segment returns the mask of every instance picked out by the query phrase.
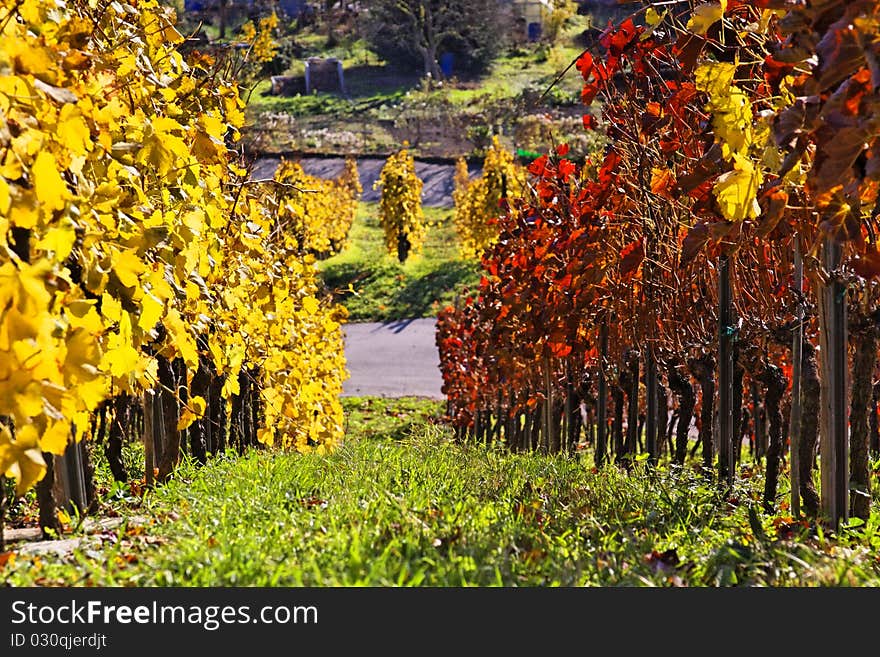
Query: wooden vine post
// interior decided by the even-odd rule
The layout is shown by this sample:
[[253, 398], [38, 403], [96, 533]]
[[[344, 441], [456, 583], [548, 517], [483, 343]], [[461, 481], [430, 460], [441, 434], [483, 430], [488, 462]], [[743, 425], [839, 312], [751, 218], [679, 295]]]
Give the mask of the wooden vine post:
[[597, 415], [597, 425], [595, 451], [595, 464], [598, 469], [603, 465], [607, 449], [606, 445], [607, 439], [606, 433], [607, 429], [607, 393], [605, 367], [608, 348], [608, 334], [607, 323], [604, 319], [600, 326], [599, 349], [598, 384]]
[[846, 287], [838, 278], [838, 270], [841, 260], [841, 244], [829, 238], [825, 240], [823, 250], [823, 266], [829, 278], [823, 286], [819, 298], [819, 313], [821, 344], [821, 433], [820, 437], [821, 479], [821, 507], [823, 514], [834, 528], [847, 519], [849, 506], [848, 479], [847, 356], [847, 322]]
[[56, 502], [71, 512], [75, 510], [80, 514], [84, 514], [89, 506], [85, 478], [85, 470], [83, 456], [84, 445], [82, 441], [76, 443], [72, 435], [64, 454], [56, 457], [55, 465], [56, 479]]
[[733, 360], [734, 324], [730, 276], [730, 264], [728, 255], [723, 254], [719, 256], [719, 309], [718, 320], [719, 342], [719, 450], [718, 454], [719, 482], [724, 482], [731, 487], [733, 480], [735, 458], [733, 452], [734, 440], [733, 431], [734, 427], [732, 398], [733, 394], [734, 365]]
[[645, 365], [646, 399], [646, 411], [645, 428], [646, 436], [645, 441], [649, 464], [655, 465], [658, 459], [657, 430], [657, 375], [655, 362], [650, 344], [646, 348]]
[[154, 412], [155, 396], [153, 390], [148, 389], [143, 392], [143, 437], [145, 457], [144, 460], [144, 468], [145, 482], [148, 486], [154, 484], [154, 469], [157, 459], [154, 431]]
[[795, 313], [796, 322], [793, 333], [792, 354], [792, 381], [790, 423], [789, 435], [790, 441], [791, 513], [793, 517], [798, 518], [800, 511], [800, 441], [802, 406], [801, 393], [801, 377], [802, 363], [804, 310], [801, 297], [803, 290], [803, 264], [799, 235], [795, 238], [794, 261], [794, 272], [793, 285], [798, 297]]

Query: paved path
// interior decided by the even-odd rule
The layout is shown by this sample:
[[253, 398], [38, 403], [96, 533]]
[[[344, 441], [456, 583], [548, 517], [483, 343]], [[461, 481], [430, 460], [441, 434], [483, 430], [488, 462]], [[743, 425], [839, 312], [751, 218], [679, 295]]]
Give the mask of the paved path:
[[435, 342], [435, 319], [402, 320], [385, 323], [351, 323], [344, 325], [345, 341], [345, 350], [350, 378], [344, 383], [343, 396], [381, 396], [388, 397], [415, 396], [443, 399], [441, 391], [442, 379], [439, 368], [439, 357]]
[[[453, 206], [452, 197], [454, 182], [455, 166], [451, 164], [431, 163], [416, 161], [415, 166], [417, 175], [423, 180], [422, 201], [424, 206], [449, 208]], [[380, 199], [380, 192], [373, 189], [373, 185], [378, 178], [385, 163], [385, 159], [373, 158], [359, 158], [357, 162], [360, 181], [363, 189], [361, 200], [375, 202]], [[344, 168], [344, 158], [303, 158], [299, 161], [307, 174], [322, 178], [332, 179], [340, 175]], [[252, 174], [255, 179], [272, 178], [280, 160], [276, 158], [260, 158], [255, 163]], [[478, 169], [472, 166], [470, 170], [471, 176], [478, 175]]]

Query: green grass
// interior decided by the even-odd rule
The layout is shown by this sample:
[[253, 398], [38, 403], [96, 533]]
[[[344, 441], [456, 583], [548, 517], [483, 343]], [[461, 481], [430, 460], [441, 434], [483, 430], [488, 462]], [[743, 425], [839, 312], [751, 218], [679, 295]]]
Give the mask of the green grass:
[[[420, 585], [425, 586], [577, 586], [880, 585], [880, 518], [876, 513], [865, 527], [845, 530], [836, 539], [759, 511], [760, 478], [746, 479], [728, 501], [693, 470], [646, 472], [639, 464], [629, 474], [610, 466], [596, 473], [588, 460], [573, 456], [514, 455], [495, 447], [454, 444], [447, 428], [430, 423], [414, 427], [405, 438], [364, 437], [371, 427], [380, 435], [390, 403], [380, 412], [358, 420], [345, 445], [331, 456], [254, 451], [241, 458], [219, 457], [200, 470], [185, 462], [169, 484], [146, 494], [142, 509], [153, 521], [146, 528], [128, 527], [105, 535], [103, 544], [67, 557], [18, 558], [2, 572], [9, 585], [236, 586]], [[349, 414], [373, 406], [365, 400], [348, 400]], [[399, 409], [404, 413], [416, 403], [410, 399]]]
[[445, 408], [445, 402], [417, 397], [387, 398], [383, 397], [342, 397], [341, 402], [346, 415], [346, 434], [366, 438], [385, 438], [395, 440], [410, 438], [414, 432], [418, 433], [419, 428], [427, 424], [435, 424], [441, 421]]
[[350, 233], [348, 246], [339, 254], [322, 262], [320, 267], [324, 283], [335, 293], [336, 299], [348, 309], [350, 321], [381, 321], [435, 316], [438, 307], [453, 302], [464, 287], [477, 285], [480, 276], [478, 263], [459, 260], [457, 237], [452, 222], [452, 209], [424, 208], [426, 221], [430, 223], [422, 253], [413, 255], [402, 265], [385, 250], [383, 233], [377, 218], [377, 203], [362, 203]]

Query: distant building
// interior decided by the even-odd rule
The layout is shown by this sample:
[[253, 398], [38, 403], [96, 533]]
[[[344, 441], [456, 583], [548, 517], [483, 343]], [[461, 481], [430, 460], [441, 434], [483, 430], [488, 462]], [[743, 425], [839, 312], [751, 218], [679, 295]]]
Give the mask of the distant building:
[[553, 11], [554, 7], [551, 0], [505, 0], [503, 4], [508, 4], [512, 9], [518, 24], [522, 30], [522, 35], [532, 41], [536, 41], [540, 38], [542, 31], [545, 14]]

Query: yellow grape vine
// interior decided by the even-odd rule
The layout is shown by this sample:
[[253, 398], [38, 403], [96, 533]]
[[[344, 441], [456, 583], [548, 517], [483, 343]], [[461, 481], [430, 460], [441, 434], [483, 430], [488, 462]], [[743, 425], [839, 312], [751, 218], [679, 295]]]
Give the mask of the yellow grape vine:
[[320, 257], [325, 257], [338, 252], [344, 244], [354, 219], [362, 191], [355, 160], [348, 157], [342, 174], [334, 181], [307, 175], [298, 163], [283, 160], [275, 175], [275, 180], [285, 185], [277, 192], [283, 195], [283, 202], [279, 202], [279, 214], [291, 217], [290, 228], [300, 240], [303, 249]]
[[[0, 429], [0, 473], [15, 479], [21, 494], [46, 472], [41, 452], [62, 453], [71, 436], [79, 440], [99, 402], [119, 392], [139, 393], [157, 386], [157, 355], [184, 360], [190, 381], [199, 364], [198, 335], [207, 339], [203, 353], [225, 378], [224, 397], [237, 394], [237, 374], [246, 362], [260, 368], [267, 428], [259, 436], [267, 443], [279, 441], [304, 449], [334, 445], [342, 434], [342, 413], [337, 399], [344, 374], [340, 322], [344, 316], [319, 294], [313, 262], [277, 216], [276, 185], [248, 185], [232, 151], [245, 117], [236, 84], [223, 80], [211, 56], [183, 54], [172, 11], [151, 0], [71, 0], [63, 4], [45, 0], [0, 0], [0, 414], [8, 420]], [[196, 397], [182, 414], [180, 427], [199, 417], [205, 405]]]
[[486, 155], [481, 176], [473, 180], [469, 179], [466, 162], [462, 158], [457, 162], [453, 198], [455, 208], [454, 221], [459, 237], [462, 256], [466, 258], [477, 258], [497, 239], [498, 230], [493, 221], [501, 211], [499, 205], [502, 198], [516, 198], [522, 195], [526, 187], [527, 175], [525, 169], [515, 163], [513, 155], [502, 147], [496, 135]]
[[380, 177], [375, 184], [375, 188], [381, 190], [379, 210], [379, 220], [384, 230], [386, 248], [390, 254], [397, 254], [400, 261], [405, 261], [410, 252], [417, 253], [421, 250], [426, 229], [421, 200], [423, 181], [416, 175], [414, 159], [405, 147], [389, 157], [381, 170]]

